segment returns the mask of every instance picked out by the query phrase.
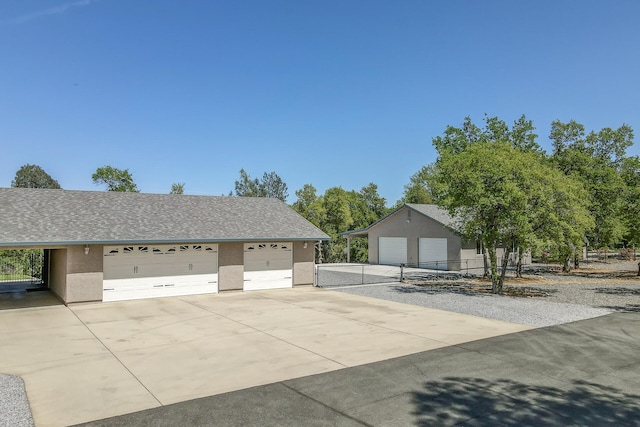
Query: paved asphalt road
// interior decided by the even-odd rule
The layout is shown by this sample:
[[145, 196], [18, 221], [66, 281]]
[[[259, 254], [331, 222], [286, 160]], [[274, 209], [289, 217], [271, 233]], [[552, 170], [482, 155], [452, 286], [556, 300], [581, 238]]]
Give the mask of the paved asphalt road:
[[327, 426], [398, 426], [411, 425], [518, 426], [523, 425], [546, 426], [640, 426], [640, 313], [615, 313], [602, 317], [481, 340], [346, 369], [189, 401], [90, 423], [84, 426]]

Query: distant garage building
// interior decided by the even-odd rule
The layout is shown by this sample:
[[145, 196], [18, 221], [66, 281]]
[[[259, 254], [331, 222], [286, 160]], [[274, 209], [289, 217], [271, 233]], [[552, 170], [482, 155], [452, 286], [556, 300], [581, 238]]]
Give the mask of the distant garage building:
[[45, 253], [45, 277], [50, 290], [66, 303], [94, 301], [112, 301], [169, 296], [214, 293], [229, 290], [264, 290], [314, 284], [315, 243], [330, 238], [278, 199], [264, 198], [224, 197], [10, 188], [0, 188], [0, 249], [42, 248]]
[[[349, 240], [355, 237], [368, 237], [368, 259], [370, 264], [401, 265], [440, 270], [481, 272], [484, 264], [482, 248], [478, 241], [466, 239], [458, 230], [457, 221], [449, 215], [447, 211], [434, 204], [404, 204], [365, 229], [341, 233]], [[499, 257], [503, 256], [504, 250], [499, 248], [497, 252]], [[526, 254], [524, 262], [530, 263], [530, 254]]]

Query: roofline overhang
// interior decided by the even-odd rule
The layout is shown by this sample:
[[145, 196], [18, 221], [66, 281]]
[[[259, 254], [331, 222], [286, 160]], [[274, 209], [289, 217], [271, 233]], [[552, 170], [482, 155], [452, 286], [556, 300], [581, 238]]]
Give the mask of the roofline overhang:
[[350, 231], [339, 233], [340, 236], [363, 237], [368, 237], [369, 230], [378, 224], [395, 214], [403, 208], [407, 208], [418, 214], [428, 218], [437, 223], [448, 229], [459, 236], [464, 236], [460, 231], [449, 225], [445, 224], [438, 220], [418, 210], [409, 204], [405, 203], [400, 206], [367, 227], [362, 229]]
[[284, 237], [280, 238], [269, 237], [269, 238], [231, 239], [218, 239], [214, 238], [206, 239], [145, 239], [113, 240], [88, 240], [66, 241], [21, 242], [4, 242], [0, 243], [0, 249], [21, 247], [25, 248], [46, 247], [57, 247], [79, 245], [118, 245], [135, 243], [136, 244], [167, 244], [190, 243], [210, 243], [265, 242], [298, 241], [328, 241], [331, 237], [315, 237], [293, 238]]
[[364, 237], [368, 236], [368, 231], [370, 227], [367, 227], [367, 228], [356, 230], [345, 232], [339, 233], [340, 236], [349, 237]]

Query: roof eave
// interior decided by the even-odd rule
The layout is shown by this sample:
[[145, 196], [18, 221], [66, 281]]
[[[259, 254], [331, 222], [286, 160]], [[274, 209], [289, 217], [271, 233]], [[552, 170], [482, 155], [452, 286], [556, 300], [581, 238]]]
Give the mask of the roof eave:
[[137, 244], [167, 244], [190, 243], [206, 243], [247, 242], [265, 242], [288, 241], [329, 241], [330, 237], [321, 237], [315, 236], [313, 237], [279, 237], [257, 238], [235, 238], [231, 239], [227, 238], [191, 239], [155, 239], [101, 240], [82, 240], [60, 241], [45, 241], [23, 242], [0, 242], [0, 248], [33, 247], [55, 247], [79, 245], [106, 245]]

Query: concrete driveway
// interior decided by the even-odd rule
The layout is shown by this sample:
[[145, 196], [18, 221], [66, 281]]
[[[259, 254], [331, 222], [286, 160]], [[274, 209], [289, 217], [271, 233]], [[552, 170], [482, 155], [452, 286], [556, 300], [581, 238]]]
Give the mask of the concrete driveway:
[[305, 287], [287, 290], [180, 297], [109, 303], [84, 304], [67, 307], [61, 305], [18, 309], [0, 310], [0, 372], [20, 376], [24, 379], [35, 423], [39, 426], [67, 425], [100, 419], [188, 400], [365, 364], [490, 337], [526, 330], [527, 326], [314, 288]]

